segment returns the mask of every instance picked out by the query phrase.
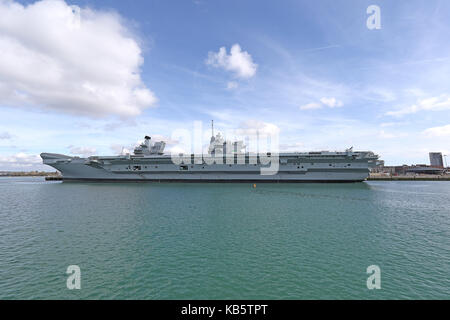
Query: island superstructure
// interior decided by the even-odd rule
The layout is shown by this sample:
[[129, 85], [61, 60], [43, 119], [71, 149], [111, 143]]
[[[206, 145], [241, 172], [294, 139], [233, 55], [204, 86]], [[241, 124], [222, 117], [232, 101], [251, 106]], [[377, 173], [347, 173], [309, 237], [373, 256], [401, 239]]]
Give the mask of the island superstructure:
[[[370, 151], [355, 151], [351, 148], [341, 152], [322, 151], [310, 152], [303, 152], [267, 153], [261, 154], [246, 152], [242, 141], [226, 142], [219, 133], [212, 136], [207, 154], [203, 155], [197, 154], [178, 155], [164, 154], [165, 141], [153, 142], [150, 137], [146, 136], [144, 142], [135, 148], [133, 154], [113, 156], [93, 156], [86, 158], [50, 153], [41, 153], [42, 162], [60, 171], [63, 180], [121, 181], [198, 182], [360, 182], [368, 178], [371, 167], [375, 166], [378, 156]], [[276, 171], [264, 172], [269, 166], [273, 166], [275, 160]]]

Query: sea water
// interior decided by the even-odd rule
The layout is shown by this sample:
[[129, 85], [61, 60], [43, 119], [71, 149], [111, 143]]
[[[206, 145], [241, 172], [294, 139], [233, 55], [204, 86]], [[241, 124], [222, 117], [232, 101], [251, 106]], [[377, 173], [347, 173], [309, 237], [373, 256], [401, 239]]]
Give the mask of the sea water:
[[[385, 181], [343, 184], [262, 184], [238, 183], [234, 184], [142, 183], [99, 183], [45, 182], [43, 178], [25, 178], [0, 178], [0, 299], [450, 299], [450, 182]], [[80, 271], [80, 289], [68, 290], [67, 279], [72, 275], [66, 273], [68, 267], [76, 265]], [[366, 268], [374, 265], [379, 267], [380, 289], [368, 289], [367, 280], [371, 275]]]

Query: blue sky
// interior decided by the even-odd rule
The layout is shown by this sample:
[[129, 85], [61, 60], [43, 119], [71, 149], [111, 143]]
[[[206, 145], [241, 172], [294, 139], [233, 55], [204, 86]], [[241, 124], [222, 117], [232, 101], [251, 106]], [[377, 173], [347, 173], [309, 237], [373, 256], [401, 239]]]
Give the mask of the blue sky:
[[[122, 146], [130, 148], [146, 134], [169, 140], [173, 131], [180, 128], [192, 129], [194, 121], [202, 121], [206, 129], [213, 118], [219, 130], [277, 126], [280, 131], [280, 147], [284, 150], [340, 150], [350, 147], [377, 152], [389, 164], [428, 163], [428, 151], [450, 152], [450, 1], [383, 1], [379, 0], [313, 1], [51, 1], [43, 1], [37, 7], [35, 1], [0, 1], [0, 14], [9, 18], [0, 25], [0, 105], [0, 170], [51, 169], [39, 164], [38, 154], [42, 151], [69, 154], [117, 154]], [[57, 19], [69, 4], [81, 9], [81, 27], [71, 27]], [[368, 5], [379, 5], [381, 12], [381, 29], [369, 30], [366, 25]], [[235, 56], [231, 56], [231, 48], [236, 45]], [[46, 13], [53, 17], [42, 22]], [[223, 46], [226, 56], [218, 54]]]

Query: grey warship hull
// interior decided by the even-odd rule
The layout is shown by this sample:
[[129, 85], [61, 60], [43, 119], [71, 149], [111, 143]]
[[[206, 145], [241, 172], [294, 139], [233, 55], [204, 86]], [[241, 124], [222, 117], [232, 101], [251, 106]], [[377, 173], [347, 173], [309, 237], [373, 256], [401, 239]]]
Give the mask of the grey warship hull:
[[222, 163], [207, 164], [203, 161], [177, 164], [172, 160], [170, 155], [163, 155], [96, 157], [82, 158], [50, 153], [41, 153], [43, 163], [51, 166], [61, 172], [64, 181], [145, 181], [168, 182], [359, 182], [367, 179], [370, 169], [378, 157], [371, 152], [359, 152], [347, 151], [340, 152], [282, 153], [278, 155], [276, 172], [269, 174], [261, 174], [261, 169], [265, 167], [256, 156], [255, 162], [251, 160], [252, 156], [246, 155], [239, 164], [235, 161], [227, 164], [226, 158]]

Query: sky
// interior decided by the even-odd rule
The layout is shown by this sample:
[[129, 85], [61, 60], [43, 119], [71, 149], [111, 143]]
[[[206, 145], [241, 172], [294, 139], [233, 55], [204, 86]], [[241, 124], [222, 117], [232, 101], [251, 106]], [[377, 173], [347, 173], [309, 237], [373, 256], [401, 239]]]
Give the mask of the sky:
[[[168, 141], [168, 151], [177, 144], [173, 134], [179, 129], [193, 130], [196, 121], [201, 121], [207, 141], [211, 119], [219, 132], [278, 129], [281, 151], [343, 150], [352, 146], [357, 150], [370, 150], [380, 155], [387, 165], [429, 164], [428, 152], [450, 153], [450, 4], [446, 0], [410, 1], [376, 0], [310, 1], [209, 1], [205, 0], [165, 1], [136, 0], [130, 1], [62, 1], [58, 0], [24, 1], [0, 0], [0, 170], [53, 170], [42, 164], [39, 153], [48, 152], [82, 156], [119, 154], [123, 148], [130, 150], [147, 135]], [[371, 4], [380, 7], [380, 28], [367, 28], [373, 12], [366, 13]]]

